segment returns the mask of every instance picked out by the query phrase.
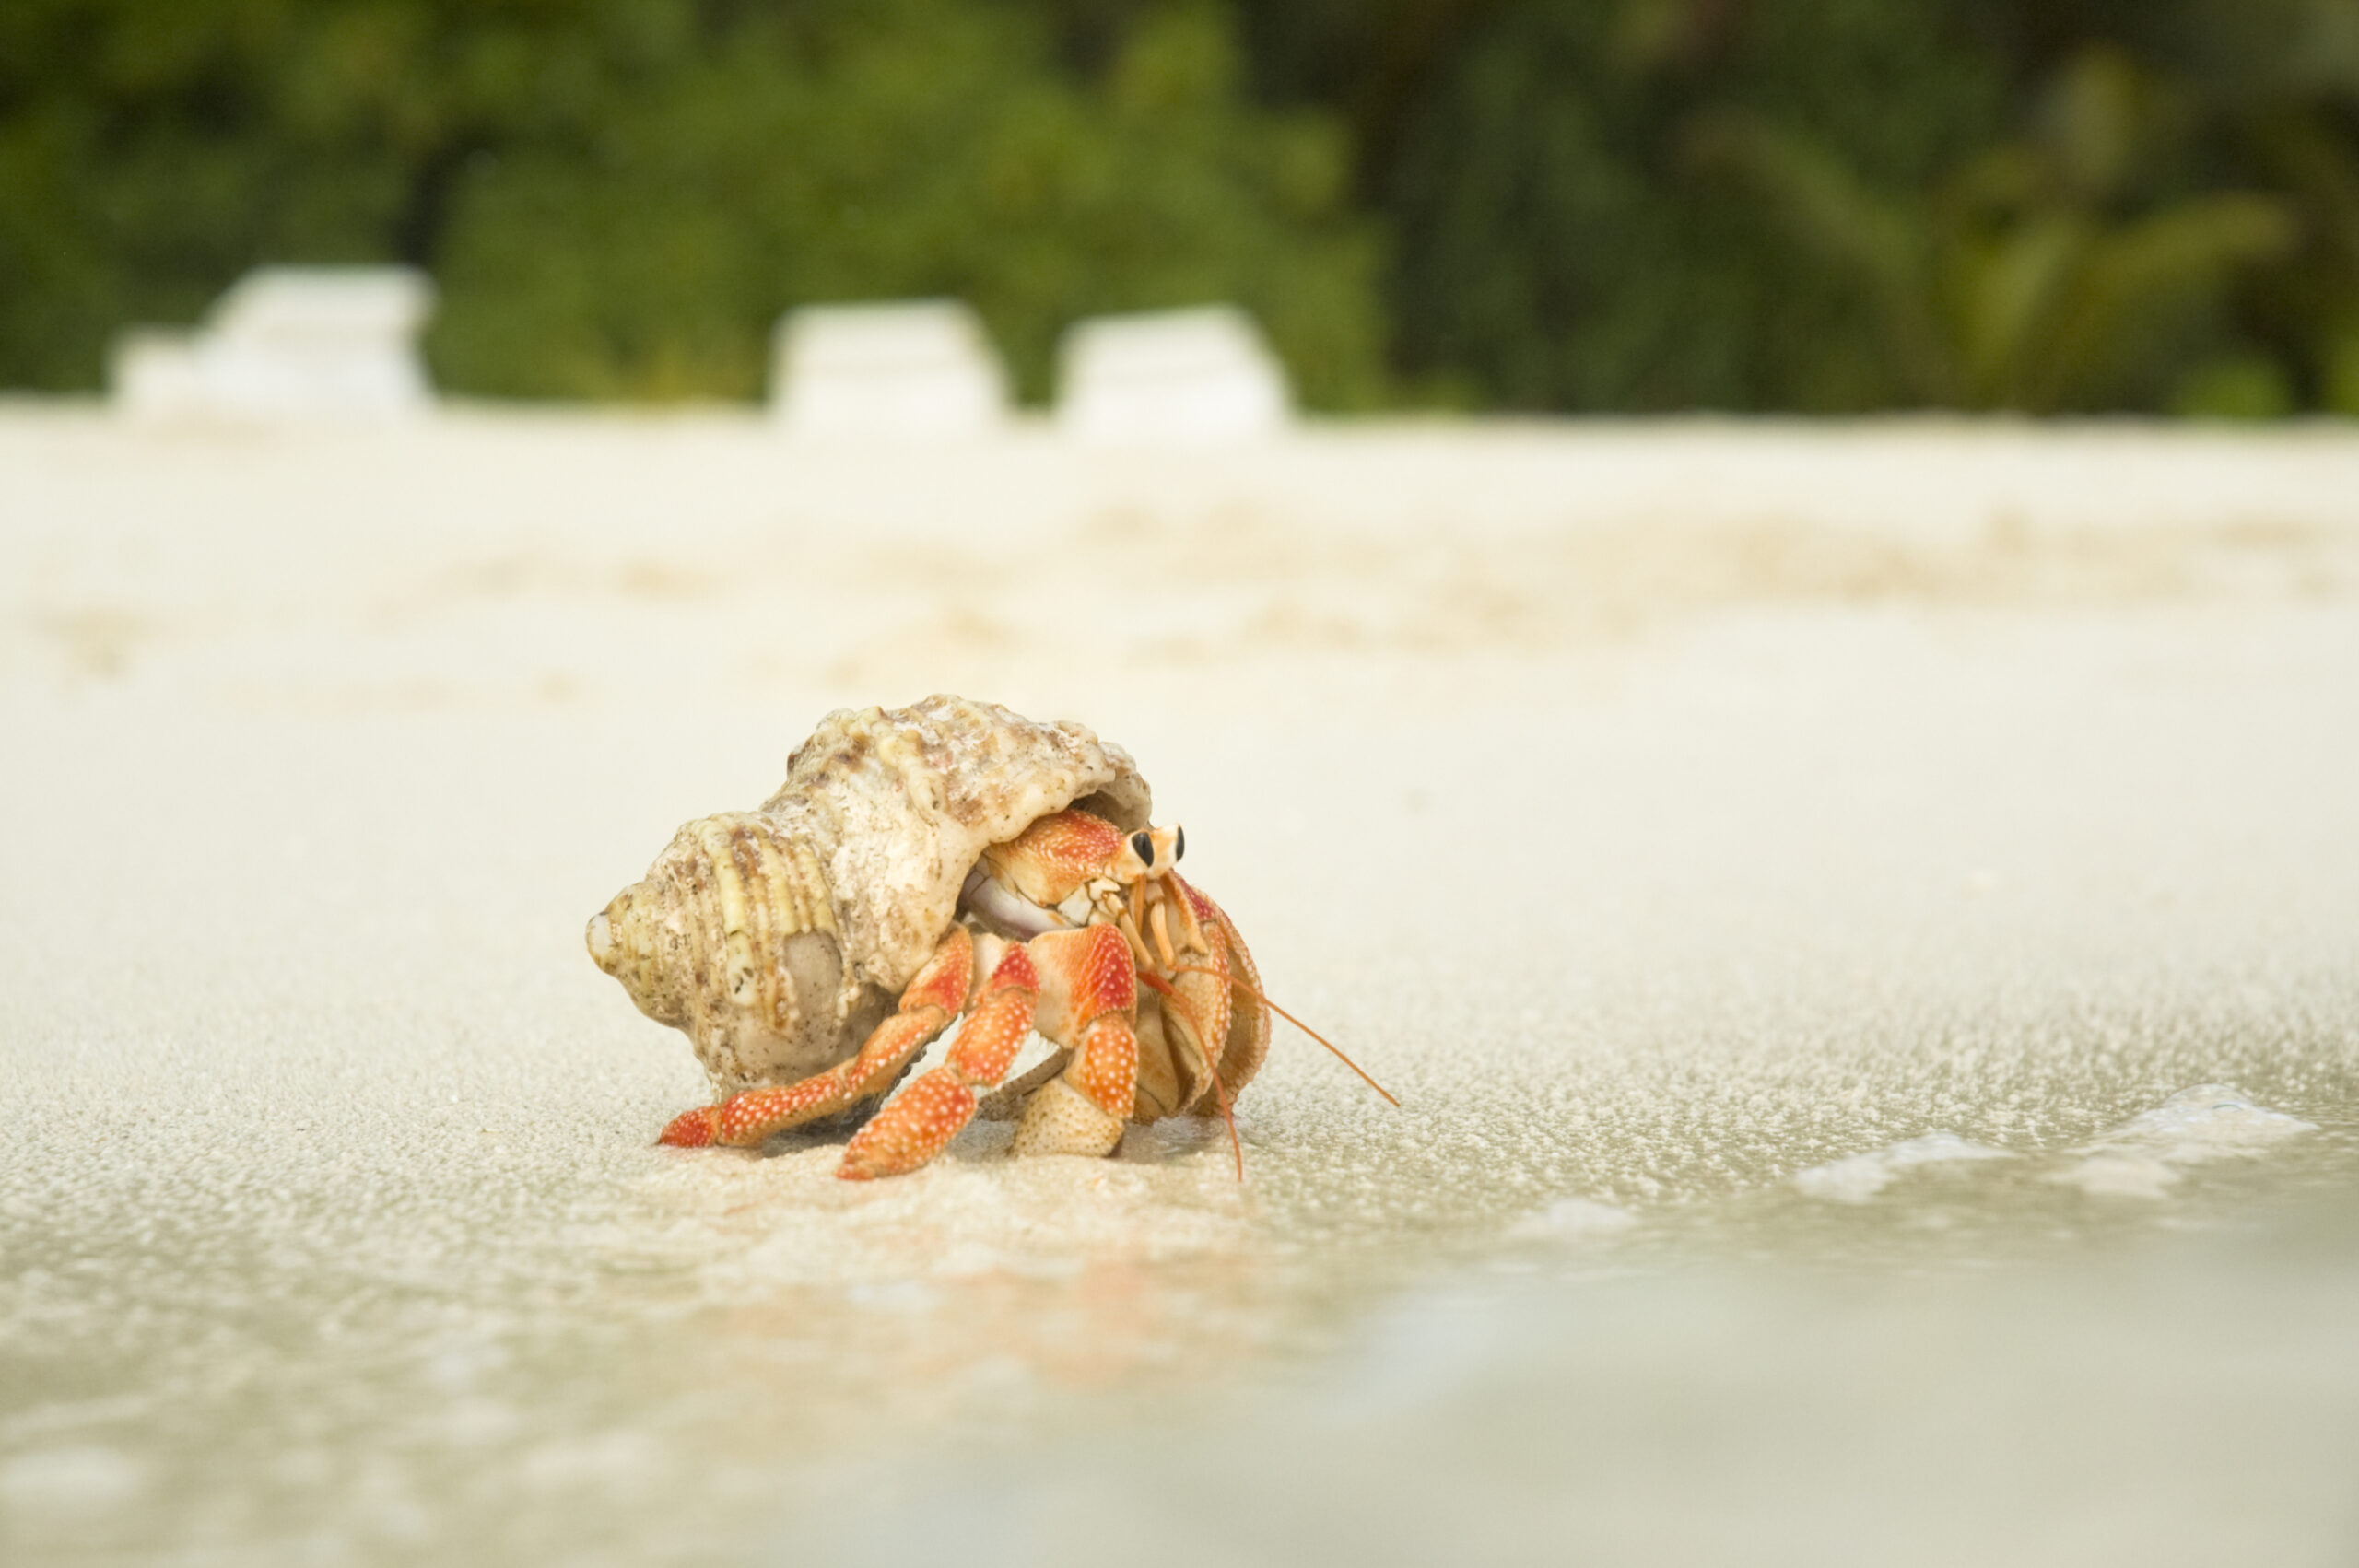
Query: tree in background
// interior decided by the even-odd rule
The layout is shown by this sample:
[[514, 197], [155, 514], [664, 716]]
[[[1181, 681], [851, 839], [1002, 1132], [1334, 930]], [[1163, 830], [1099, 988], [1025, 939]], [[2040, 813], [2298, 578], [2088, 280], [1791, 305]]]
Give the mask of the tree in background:
[[1348, 146], [1325, 115], [1258, 110], [1247, 100], [1225, 10], [1209, 4], [1161, 5], [1124, 32], [1099, 71], [1084, 76], [1061, 61], [1056, 19], [1035, 6], [940, 0], [723, 5], [678, 0], [180, 0], [170, 8], [102, 0], [18, 0], [0, 17], [0, 381], [63, 387], [95, 383], [106, 339], [126, 320], [187, 320], [245, 267], [262, 261], [411, 260], [433, 270], [443, 295], [427, 350], [446, 388], [503, 396], [744, 396], [759, 389], [770, 322], [796, 303], [953, 294], [981, 310], [1033, 396], [1045, 392], [1055, 335], [1075, 317], [1101, 311], [1237, 299], [1256, 312], [1315, 405], [1365, 405], [1383, 391], [1373, 227], [1347, 209]]
[[769, 322], [802, 302], [949, 293], [979, 306], [1037, 397], [1058, 331], [1083, 313], [1234, 298], [1261, 315], [1315, 404], [1399, 400], [1529, 410], [1854, 410], [1925, 406], [2259, 414], [2359, 407], [2359, 0], [9, 0], [0, 6], [0, 385], [92, 386], [109, 337], [126, 322], [184, 320], [259, 261], [411, 260], [435, 272], [444, 295], [428, 349], [446, 387], [510, 396], [747, 395], [758, 385]]
[[1542, 409], [1777, 409], [1826, 412], [1919, 405], [2262, 413], [2312, 405], [2359, 413], [2359, 0], [1294, 0], [1249, 11], [1262, 88], [1276, 100], [1326, 103], [1353, 124], [1364, 200], [1388, 217], [1394, 260], [1389, 293], [1397, 368], [1476, 404]]
[[0, 383], [63, 389], [96, 385], [107, 339], [129, 321], [187, 321], [251, 263], [267, 260], [362, 261], [400, 254], [418, 201], [417, 171], [452, 135], [451, 90], [418, 68], [431, 23], [404, 7], [351, 6], [307, 13], [269, 0], [190, 0], [147, 6], [88, 0], [13, 0], [0, 7]]
[[[1366, 196], [1391, 218], [1396, 260], [1390, 289], [1397, 357], [1411, 374], [1459, 386], [1469, 402], [1530, 409], [1867, 408], [1907, 399], [1853, 283], [1799, 255], [1760, 215], [1701, 175], [1686, 147], [1696, 117], [1739, 105], [1841, 148], [1871, 181], [1915, 189], [2007, 125], [2004, 63], [1966, 0], [1388, 0], [1391, 40], [1355, 39], [1347, 7], [1322, 6], [1327, 51], [1368, 55], [1356, 79], [1385, 86], [1353, 99]], [[1274, 90], [1332, 91], [1316, 69], [1270, 76]], [[1270, 44], [1311, 55], [1319, 34], [1270, 32]]]
[[2216, 184], [2244, 182], [2270, 191], [2294, 216], [2295, 243], [2281, 263], [2248, 275], [2236, 298], [2236, 323], [2248, 346], [2243, 371], [2223, 365], [2224, 391], [2266, 405], [2317, 406], [2359, 415], [2359, 0], [2182, 0], [2152, 8], [2118, 0], [2077, 0], [2066, 9], [2085, 34], [2118, 37], [2184, 96], [2198, 157], [2186, 159], [2197, 177]]
[[1919, 197], [1879, 195], [1826, 146], [1737, 113], [1699, 124], [1693, 144], [1702, 159], [1728, 170], [1760, 197], [1801, 249], [1852, 287], [1876, 320], [1889, 376], [1908, 400], [1939, 406], [2049, 412], [2142, 404], [2167, 386], [2176, 404], [2193, 412], [2283, 412], [2288, 397], [2249, 354], [2219, 355], [2223, 309], [2240, 270], [2286, 255], [2296, 230], [2284, 203], [2245, 191], [2142, 192], [2164, 160], [2174, 107], [2135, 64], [2111, 48], [2090, 45], [2058, 75], [2031, 134], [1977, 154]]
[[975, 303], [1010, 355], [1025, 392], [1046, 392], [1055, 337], [1065, 324], [1094, 312], [1237, 299], [1258, 315], [1314, 404], [1369, 404], [1382, 388], [1373, 232], [1346, 211], [1347, 147], [1329, 123], [1248, 108], [1223, 12], [1207, 6], [1164, 7], [1129, 35], [1098, 79], [1080, 82], [1055, 68], [1049, 29], [1015, 8], [874, 0], [813, 28], [757, 17], [727, 29], [595, 120], [475, 161], [457, 177], [438, 270], [449, 295], [430, 346], [456, 384], [515, 394], [653, 395], [757, 388], [768, 323], [794, 303], [946, 294]]

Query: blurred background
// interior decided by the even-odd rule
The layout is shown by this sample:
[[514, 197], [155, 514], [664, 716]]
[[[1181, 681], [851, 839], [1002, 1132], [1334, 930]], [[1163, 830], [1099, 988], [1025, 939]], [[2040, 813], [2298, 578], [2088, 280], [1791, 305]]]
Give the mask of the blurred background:
[[773, 321], [808, 303], [944, 295], [976, 307], [1028, 401], [1046, 396], [1057, 333], [1086, 315], [1228, 300], [1254, 313], [1311, 408], [1849, 412], [1922, 407], [2259, 417], [2359, 410], [2359, 0], [14, 0], [0, 10], [0, 386], [65, 392], [100, 386], [111, 341], [133, 322], [184, 322], [258, 263], [396, 262], [426, 269], [441, 293], [424, 349], [443, 392], [499, 398], [752, 399]]
[[[2359, 1557], [2359, 0], [0, 0], [0, 1562], [32, 1564], [1250, 1563], [2349, 1568]], [[1217, 1122], [1133, 1127], [1115, 1159], [1010, 1159], [1005, 1124], [971, 1127], [922, 1172], [847, 1185], [828, 1137], [790, 1132], [763, 1152], [656, 1148], [656, 1130], [713, 1092], [689, 1048], [592, 964], [582, 929], [688, 819], [762, 802], [822, 715], [946, 690], [1086, 725], [1131, 751], [1277, 999], [1398, 1094], [1397, 1109], [1290, 1031], [1236, 1108], [1244, 1180]]]

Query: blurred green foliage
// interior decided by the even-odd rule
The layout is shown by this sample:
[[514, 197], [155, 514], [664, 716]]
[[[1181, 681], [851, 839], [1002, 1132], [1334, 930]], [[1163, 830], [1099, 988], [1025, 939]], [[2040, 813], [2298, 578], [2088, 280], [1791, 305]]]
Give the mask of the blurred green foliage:
[[1057, 333], [1093, 312], [1236, 298], [1258, 313], [1315, 405], [1412, 402], [1560, 410], [2130, 409], [2227, 418], [2359, 408], [2359, 0], [0, 0], [0, 386], [95, 386], [110, 338], [127, 322], [188, 321], [247, 266], [268, 261], [410, 260], [433, 271], [443, 295], [427, 347], [443, 386], [485, 395], [659, 398], [755, 393], [772, 321], [796, 303], [951, 294], [980, 308], [1032, 397], [1046, 392]]
[[1029, 394], [1046, 393], [1056, 333], [1093, 312], [1237, 298], [1257, 312], [1312, 398], [1330, 406], [1369, 404], [1379, 392], [1381, 340], [1370, 227], [1346, 211], [1347, 148], [1331, 125], [1248, 107], [1222, 12], [1170, 8], [1133, 33], [1100, 79], [1076, 84], [1052, 66], [1046, 30], [1015, 8], [871, 0], [817, 26], [755, 16], [686, 49], [657, 77], [565, 134], [474, 157], [455, 177], [437, 270], [448, 295], [429, 346], [452, 383], [499, 393], [657, 396], [758, 389], [769, 321], [795, 302], [941, 295], [970, 299], [985, 317]]
[[1046, 392], [1056, 333], [1090, 312], [1235, 299], [1255, 310], [1314, 404], [1364, 406], [1384, 391], [1374, 224], [1349, 208], [1350, 151], [1332, 116], [1263, 110], [1248, 100], [1226, 10], [1208, 4], [1162, 6], [1127, 28], [1099, 70], [1071, 69], [1056, 18], [1033, 6], [948, 0], [732, 5], [661, 0], [10, 0], [0, 10], [0, 381], [65, 388], [96, 383], [110, 334], [129, 320], [188, 320], [244, 268], [258, 262], [410, 259], [431, 268], [442, 293], [426, 348], [443, 386], [493, 395], [661, 398], [757, 392], [772, 321], [795, 303], [949, 294], [979, 307], [1032, 395]]
[[2359, 410], [2359, 0], [1294, 0], [1248, 13], [1265, 96], [1332, 106], [1352, 123], [1365, 202], [1388, 218], [1392, 363], [1480, 404], [1541, 409], [1848, 411], [1925, 405], [2255, 415], [2305, 409]]
[[[2241, 269], [2286, 255], [2296, 230], [2284, 203], [2235, 191], [2178, 193], [2139, 203], [2130, 194], [2156, 108], [2141, 72], [2116, 53], [2093, 48], [2063, 71], [2033, 134], [1978, 153], [1912, 196], [1880, 195], [1825, 145], [1732, 112], [1699, 125], [1694, 143], [1700, 157], [1743, 178], [1802, 249], [1856, 291], [1875, 322], [1881, 371], [1901, 399], [1942, 405], [2046, 412], [2133, 404], [2212, 335], [2218, 307]], [[2191, 387], [2249, 385], [2258, 358], [2248, 350], [2233, 377], [2209, 363], [2182, 378]], [[2257, 408], [2259, 399], [2195, 396], [2202, 412]]]

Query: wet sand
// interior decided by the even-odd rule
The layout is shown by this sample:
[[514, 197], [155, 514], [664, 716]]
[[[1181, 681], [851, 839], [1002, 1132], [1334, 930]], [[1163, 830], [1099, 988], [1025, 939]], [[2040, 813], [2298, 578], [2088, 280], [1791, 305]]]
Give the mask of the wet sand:
[[[2345, 1562], [2359, 1547], [2359, 439], [2328, 427], [2266, 434], [1954, 426], [1360, 427], [1226, 452], [1077, 451], [1039, 432], [961, 450], [798, 448], [750, 417], [456, 415], [374, 433], [125, 427], [89, 411], [0, 407], [0, 1099], [22, 1132], [0, 1157], [0, 1542], [23, 1562], [1021, 1560], [1462, 1560]], [[692, 815], [759, 802], [821, 713], [945, 689], [1083, 721], [1132, 750], [1273, 987], [1403, 1098], [1397, 1113], [1296, 1035], [1240, 1105], [1244, 1184], [1216, 1123], [1134, 1129], [1115, 1161], [1007, 1161], [1003, 1129], [976, 1128], [918, 1176], [863, 1188], [833, 1181], [834, 1148], [789, 1135], [762, 1155], [652, 1149], [654, 1129], [704, 1092], [685, 1040], [640, 1017], [581, 952], [581, 924]]]

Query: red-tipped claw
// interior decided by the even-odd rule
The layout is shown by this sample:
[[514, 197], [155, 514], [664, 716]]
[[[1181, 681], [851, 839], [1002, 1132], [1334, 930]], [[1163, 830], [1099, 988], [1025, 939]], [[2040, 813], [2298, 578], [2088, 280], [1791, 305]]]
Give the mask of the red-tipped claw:
[[665, 1127], [658, 1140], [660, 1145], [678, 1147], [704, 1147], [715, 1142], [720, 1107], [708, 1106], [695, 1108], [677, 1116]]

